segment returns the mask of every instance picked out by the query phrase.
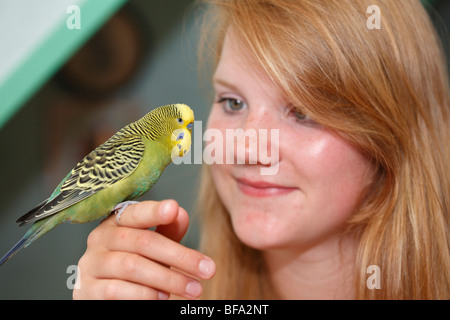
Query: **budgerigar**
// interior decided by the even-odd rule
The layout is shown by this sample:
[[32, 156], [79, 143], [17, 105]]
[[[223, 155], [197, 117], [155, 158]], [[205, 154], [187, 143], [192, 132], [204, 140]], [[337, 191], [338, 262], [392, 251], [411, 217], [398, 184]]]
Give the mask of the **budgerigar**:
[[21, 248], [25, 247], [55, 227], [67, 221], [74, 223], [84, 223], [104, 218], [114, 210], [118, 204], [138, 197], [147, 192], [157, 181], [166, 167], [170, 164], [175, 157], [182, 156], [190, 149], [191, 141], [191, 135], [194, 119], [194, 112], [185, 104], [174, 104], [156, 108], [139, 120], [126, 126], [104, 143], [89, 154], [75, 166], [56, 188], [49, 198], [21, 217], [16, 221], [21, 225], [33, 223], [21, 240], [8, 252], [0, 260], [0, 266], [9, 259]]

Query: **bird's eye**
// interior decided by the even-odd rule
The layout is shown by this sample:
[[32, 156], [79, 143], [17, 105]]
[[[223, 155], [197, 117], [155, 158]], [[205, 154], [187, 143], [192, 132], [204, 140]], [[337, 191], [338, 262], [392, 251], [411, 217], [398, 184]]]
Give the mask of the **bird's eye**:
[[182, 118], [178, 118], [177, 120], [179, 124], [182, 124], [183, 123], [183, 119]]

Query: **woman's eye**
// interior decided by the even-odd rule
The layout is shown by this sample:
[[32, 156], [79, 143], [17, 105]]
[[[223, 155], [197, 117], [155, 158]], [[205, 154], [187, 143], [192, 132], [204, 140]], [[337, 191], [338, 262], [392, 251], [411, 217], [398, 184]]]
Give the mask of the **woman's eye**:
[[296, 121], [303, 124], [314, 124], [315, 122], [311, 119], [303, 112], [297, 109], [290, 107], [289, 112], [288, 110], [288, 115], [294, 119]]
[[293, 117], [295, 120], [302, 121], [306, 119], [309, 119], [305, 113], [299, 110], [292, 108], [294, 107], [289, 107], [288, 111], [287, 112], [288, 116]]
[[296, 119], [300, 120], [304, 120], [308, 118], [307, 117], [306, 114], [300, 111], [293, 110], [292, 113], [293, 111], [293, 115]]
[[231, 98], [221, 97], [217, 102], [217, 103], [221, 103], [223, 107], [226, 112], [234, 112], [239, 111], [246, 107], [246, 104], [240, 99]]

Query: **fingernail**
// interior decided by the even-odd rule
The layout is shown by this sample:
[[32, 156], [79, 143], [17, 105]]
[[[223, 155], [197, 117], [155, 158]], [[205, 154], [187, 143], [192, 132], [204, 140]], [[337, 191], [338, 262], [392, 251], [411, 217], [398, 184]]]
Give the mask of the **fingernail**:
[[200, 273], [207, 277], [212, 276], [214, 272], [215, 268], [214, 262], [208, 259], [204, 259], [200, 261], [199, 265], [199, 269]]
[[170, 211], [170, 203], [166, 201], [167, 202], [162, 203], [160, 207], [159, 213], [161, 218], [165, 218], [169, 215]]
[[186, 286], [186, 288], [185, 290], [187, 295], [188, 295], [195, 298], [201, 295], [202, 291], [202, 287], [200, 283], [196, 281], [191, 281], [193, 282], [189, 282]]
[[161, 300], [168, 300], [170, 296], [165, 292], [160, 292], [162, 291], [158, 292], [158, 299]]

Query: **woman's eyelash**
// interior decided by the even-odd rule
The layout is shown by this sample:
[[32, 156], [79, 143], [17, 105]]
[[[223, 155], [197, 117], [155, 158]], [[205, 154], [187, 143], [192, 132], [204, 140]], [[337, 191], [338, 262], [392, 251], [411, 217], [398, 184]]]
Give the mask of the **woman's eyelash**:
[[306, 114], [298, 110], [293, 109], [292, 108], [291, 113], [297, 120], [304, 120], [308, 118]]
[[313, 125], [318, 124], [313, 120], [304, 112], [292, 106], [287, 107], [289, 108], [287, 112], [288, 116], [292, 117], [297, 122], [303, 124]]
[[236, 102], [241, 102], [241, 99], [234, 98], [228, 97], [219, 97], [217, 101], [217, 103], [222, 103], [227, 101], [231, 101], [233, 102], [238, 101]]
[[217, 101], [215, 102], [217, 103], [221, 103], [231, 98], [221, 97], [219, 97]]
[[240, 99], [236, 98], [226, 97], [219, 97], [216, 103], [220, 103], [224, 109], [224, 111], [230, 113], [239, 111], [246, 107], [246, 105], [244, 101]]

